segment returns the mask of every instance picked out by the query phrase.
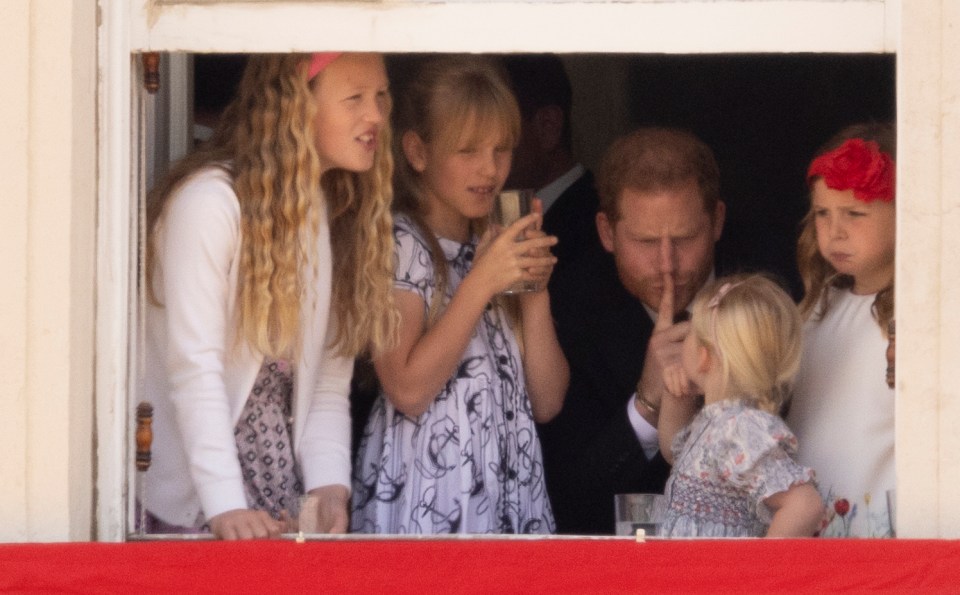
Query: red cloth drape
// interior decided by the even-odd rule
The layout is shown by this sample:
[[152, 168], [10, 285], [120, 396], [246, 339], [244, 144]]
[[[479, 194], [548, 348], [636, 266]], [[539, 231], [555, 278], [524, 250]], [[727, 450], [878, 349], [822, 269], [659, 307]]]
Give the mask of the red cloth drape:
[[122, 593], [133, 595], [161, 592], [210, 593], [322, 592], [327, 593], [431, 592], [456, 593], [656, 593], [833, 592], [960, 593], [960, 542], [949, 540], [726, 540], [650, 541], [570, 539], [524, 540], [396, 540], [354, 541], [182, 542], [35, 544], [0, 544], [0, 593]]

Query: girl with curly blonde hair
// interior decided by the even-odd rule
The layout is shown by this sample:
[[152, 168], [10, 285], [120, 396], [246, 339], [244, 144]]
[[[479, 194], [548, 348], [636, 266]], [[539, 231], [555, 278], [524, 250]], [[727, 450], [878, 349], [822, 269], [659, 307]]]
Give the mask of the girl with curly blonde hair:
[[388, 123], [391, 101], [383, 58], [378, 54], [354, 53], [251, 55], [234, 100], [226, 109], [211, 140], [177, 165], [148, 197], [148, 214], [145, 396], [153, 403], [155, 442], [150, 487], [143, 499], [149, 531], [209, 531], [224, 539], [272, 537], [292, 528], [290, 513], [296, 511], [301, 494], [313, 495], [304, 514], [318, 519], [318, 531], [343, 532], [347, 528], [350, 467], [349, 386], [354, 356], [368, 348], [377, 354], [394, 343], [399, 322], [392, 294], [391, 138]]

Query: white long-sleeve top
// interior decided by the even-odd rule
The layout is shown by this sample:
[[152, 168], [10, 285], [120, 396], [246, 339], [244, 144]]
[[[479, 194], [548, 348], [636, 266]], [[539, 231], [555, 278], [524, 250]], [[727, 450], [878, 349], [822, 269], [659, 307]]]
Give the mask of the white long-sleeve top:
[[[153, 284], [160, 306], [147, 302], [146, 313], [144, 394], [154, 407], [152, 463], [147, 473], [144, 506], [161, 520], [181, 526], [193, 526], [201, 516], [207, 520], [229, 510], [247, 507], [233, 430], [265, 358], [238, 337], [238, 272], [241, 246], [240, 207], [228, 173], [211, 166], [192, 175], [168, 201], [155, 235], [156, 266]], [[330, 316], [332, 264], [328, 222], [322, 213], [316, 244], [315, 262], [303, 267], [308, 280], [301, 312], [302, 344], [294, 375], [293, 432], [295, 454], [301, 466], [306, 491], [332, 483], [350, 487], [350, 438], [349, 387], [353, 362], [328, 347], [335, 321]]]

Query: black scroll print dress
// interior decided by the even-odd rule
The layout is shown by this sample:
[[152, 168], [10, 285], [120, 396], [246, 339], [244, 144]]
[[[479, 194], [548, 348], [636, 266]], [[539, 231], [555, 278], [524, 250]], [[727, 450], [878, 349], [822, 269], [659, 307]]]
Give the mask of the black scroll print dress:
[[[456, 372], [425, 412], [414, 419], [395, 410], [383, 393], [377, 398], [362, 438], [354, 467], [351, 528], [353, 532], [389, 534], [516, 533], [554, 533], [555, 526], [545, 487], [541, 449], [530, 407], [517, 341], [502, 312], [489, 305], [464, 352]], [[423, 299], [426, 313], [434, 291], [434, 272], [428, 245], [416, 225], [405, 215], [397, 215], [394, 228], [396, 259], [395, 288], [416, 293]], [[464, 244], [441, 238], [440, 243], [447, 259], [449, 281], [447, 303], [471, 267], [477, 240]]]

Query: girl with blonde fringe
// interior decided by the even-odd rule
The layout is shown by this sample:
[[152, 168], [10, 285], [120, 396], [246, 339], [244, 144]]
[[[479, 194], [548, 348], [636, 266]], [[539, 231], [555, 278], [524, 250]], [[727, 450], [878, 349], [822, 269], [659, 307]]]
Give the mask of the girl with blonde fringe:
[[317, 519], [319, 532], [344, 532], [347, 528], [350, 467], [349, 387], [353, 356], [370, 347], [377, 353], [395, 342], [398, 319], [391, 291], [392, 250], [391, 179], [393, 166], [388, 120], [391, 102], [382, 55], [359, 53], [251, 55], [234, 101], [227, 107], [212, 140], [178, 164], [148, 197], [148, 219], [145, 393], [154, 406], [154, 455], [143, 503], [149, 532], [210, 532], [222, 539], [268, 538], [296, 528], [292, 519], [301, 495], [310, 494], [311, 510], [302, 511]]
[[807, 175], [811, 203], [798, 244], [798, 263], [806, 291], [800, 307], [806, 319], [802, 364], [786, 421], [800, 439], [799, 461], [816, 468], [829, 515], [820, 533], [827, 537], [893, 537], [888, 498], [895, 487], [894, 452], [894, 395], [888, 350], [893, 316], [896, 217], [895, 186], [896, 140], [894, 126], [882, 123], [861, 123], [844, 128], [820, 148], [810, 163]]
[[[529, 214], [496, 236], [484, 228], [495, 198], [507, 176], [520, 125], [517, 103], [497, 70], [479, 57], [445, 57], [427, 61], [398, 98], [399, 184], [394, 236], [396, 241], [395, 296], [402, 317], [398, 346], [373, 359], [382, 387], [361, 441], [354, 471], [352, 530], [368, 533], [553, 533], [554, 521], [545, 489], [541, 451], [534, 421], [549, 421], [560, 409], [569, 376], [554, 330], [546, 285], [556, 260], [548, 250], [557, 240], [539, 231], [540, 213]], [[536, 281], [542, 290], [522, 295], [505, 305], [497, 295], [518, 280]], [[515, 240], [525, 229], [533, 227], [522, 241]]]
[[[797, 306], [777, 284], [760, 275], [725, 277], [703, 288], [691, 306], [691, 329], [683, 342], [680, 362], [664, 370], [664, 380], [669, 393], [662, 405], [659, 427], [661, 451], [673, 467], [665, 489], [668, 509], [659, 534], [672, 537], [812, 537], [823, 517], [823, 504], [815, 486], [813, 471], [793, 461], [798, 442], [778, 415], [800, 363], [802, 322]], [[696, 412], [696, 401], [691, 395], [703, 394], [703, 408]]]

